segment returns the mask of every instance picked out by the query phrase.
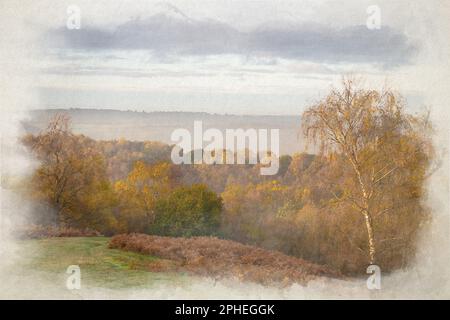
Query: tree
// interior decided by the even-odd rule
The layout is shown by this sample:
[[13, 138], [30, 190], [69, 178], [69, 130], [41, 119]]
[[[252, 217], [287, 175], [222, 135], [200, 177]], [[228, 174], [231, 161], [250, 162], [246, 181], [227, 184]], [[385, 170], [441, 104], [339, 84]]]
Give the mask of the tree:
[[279, 165], [280, 165], [278, 173], [279, 176], [284, 176], [285, 174], [288, 170], [291, 163], [293, 159], [292, 156], [288, 155], [282, 155], [279, 159]]
[[330, 188], [334, 198], [333, 203], [346, 204], [363, 217], [367, 234], [369, 264], [376, 263], [377, 249], [376, 234], [374, 228], [374, 219], [384, 214], [395, 211], [407, 201], [414, 201], [407, 195], [415, 192], [415, 199], [420, 199], [421, 190], [432, 151], [427, 134], [430, 128], [427, 118], [408, 115], [404, 110], [404, 103], [401, 97], [390, 90], [379, 91], [362, 89], [352, 79], [343, 79], [343, 90], [334, 90], [324, 99], [304, 112], [302, 117], [304, 133], [310, 143], [318, 144], [321, 153], [328, 155], [330, 160], [342, 164], [345, 176]]
[[155, 220], [151, 228], [151, 231], [158, 234], [168, 236], [202, 236], [215, 234], [219, 227], [222, 204], [221, 198], [214, 192], [209, 190], [206, 185], [200, 184], [196, 184], [191, 186], [184, 186], [178, 187], [168, 194], [157, 201]]
[[119, 221], [122, 231], [127, 232], [146, 232], [155, 219], [155, 207], [157, 200], [169, 193], [177, 184], [178, 176], [178, 170], [174, 165], [164, 162], [151, 165], [138, 160], [126, 179], [115, 182], [115, 188], [119, 201]]
[[288, 187], [283, 185], [277, 180], [272, 180], [256, 184], [228, 184], [225, 190], [221, 195], [224, 202], [223, 231], [227, 236], [236, 240], [254, 244], [258, 244], [262, 243], [270, 232], [271, 222], [276, 221], [278, 216], [284, 215], [289, 210], [290, 202], [294, 200], [289, 192]]
[[56, 219], [58, 224], [79, 227], [106, 227], [106, 224], [112, 223], [111, 209], [113, 200], [112, 191], [106, 173], [106, 168], [103, 157], [94, 147], [94, 141], [81, 135], [74, 135], [70, 129], [70, 118], [64, 114], [57, 114], [50, 122], [47, 128], [37, 136], [29, 135], [23, 138], [24, 144], [29, 147], [40, 164], [34, 173], [31, 182], [32, 189], [34, 198], [51, 206], [56, 212]]

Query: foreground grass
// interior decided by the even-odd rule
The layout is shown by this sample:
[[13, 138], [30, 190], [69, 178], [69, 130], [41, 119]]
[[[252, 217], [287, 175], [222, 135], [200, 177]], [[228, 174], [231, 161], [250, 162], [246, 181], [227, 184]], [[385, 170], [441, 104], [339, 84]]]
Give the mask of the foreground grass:
[[187, 279], [183, 274], [177, 273], [151, 272], [151, 267], [165, 261], [154, 257], [115, 249], [108, 249], [109, 238], [103, 237], [92, 237], [86, 238], [79, 237], [75, 238], [54, 238], [35, 240], [22, 240], [22, 247], [27, 257], [20, 271], [32, 270], [44, 274], [49, 278], [56, 275], [59, 281], [67, 278], [66, 271], [69, 265], [78, 265], [81, 269], [83, 284], [100, 287], [111, 288], [148, 288], [163, 282], [183, 282]]

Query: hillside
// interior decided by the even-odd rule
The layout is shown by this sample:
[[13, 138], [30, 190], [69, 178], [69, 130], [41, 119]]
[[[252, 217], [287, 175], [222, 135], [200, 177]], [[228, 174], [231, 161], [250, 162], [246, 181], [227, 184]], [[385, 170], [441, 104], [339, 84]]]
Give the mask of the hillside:
[[166, 271], [181, 271], [202, 276], [221, 278], [229, 277], [241, 280], [265, 284], [281, 284], [286, 285], [294, 283], [305, 284], [316, 277], [325, 276], [337, 278], [338, 274], [327, 268], [301, 259], [285, 255], [279, 252], [241, 244], [237, 242], [210, 237], [177, 238], [153, 236], [142, 234], [115, 235], [110, 242], [110, 248], [134, 252], [167, 260], [167, 263], [157, 263], [153, 265], [153, 270]]

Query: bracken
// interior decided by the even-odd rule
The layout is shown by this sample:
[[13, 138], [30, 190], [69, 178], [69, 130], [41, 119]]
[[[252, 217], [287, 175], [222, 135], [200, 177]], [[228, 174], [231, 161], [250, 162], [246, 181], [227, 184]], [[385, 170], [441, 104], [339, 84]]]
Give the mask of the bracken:
[[209, 237], [176, 238], [168, 237], [151, 236], [142, 234], [115, 235], [109, 243], [109, 247], [146, 254], [173, 261], [173, 263], [159, 265], [155, 268], [149, 265], [149, 270], [166, 271], [182, 271], [197, 275], [212, 277], [216, 279], [223, 278], [236, 278], [242, 281], [249, 281], [263, 284], [282, 285], [288, 285], [294, 283], [305, 284], [309, 281], [319, 276], [332, 277], [341, 277], [338, 273], [326, 267], [317, 265], [298, 258], [288, 256], [276, 251], [272, 251], [238, 243], [233, 241]]

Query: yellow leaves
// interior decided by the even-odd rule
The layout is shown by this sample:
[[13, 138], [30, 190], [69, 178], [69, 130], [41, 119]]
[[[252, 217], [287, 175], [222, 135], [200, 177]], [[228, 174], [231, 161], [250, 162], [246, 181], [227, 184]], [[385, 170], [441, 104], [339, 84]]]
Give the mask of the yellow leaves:
[[176, 183], [175, 178], [172, 173], [172, 165], [168, 163], [147, 164], [142, 161], [137, 161], [126, 179], [117, 181], [114, 186], [116, 192], [119, 199], [121, 218], [120, 223], [122, 227], [126, 224], [129, 231], [145, 231], [154, 217], [155, 204], [161, 197], [170, 192]]
[[264, 211], [270, 208], [270, 213], [275, 214], [278, 207], [284, 203], [287, 198], [288, 186], [282, 185], [280, 181], [276, 180], [271, 180], [266, 182], [255, 184], [240, 185], [228, 184], [225, 190], [221, 195], [224, 201], [226, 211], [228, 215], [238, 216], [242, 214], [247, 214], [256, 211]]
[[306, 199], [310, 197], [311, 195], [311, 190], [307, 187], [305, 187], [302, 192], [302, 197]]
[[164, 162], [152, 165], [148, 165], [142, 161], [137, 161], [135, 164], [133, 169], [130, 173], [127, 178], [127, 183], [134, 185], [139, 185], [166, 184], [170, 184], [171, 172], [171, 164]]

